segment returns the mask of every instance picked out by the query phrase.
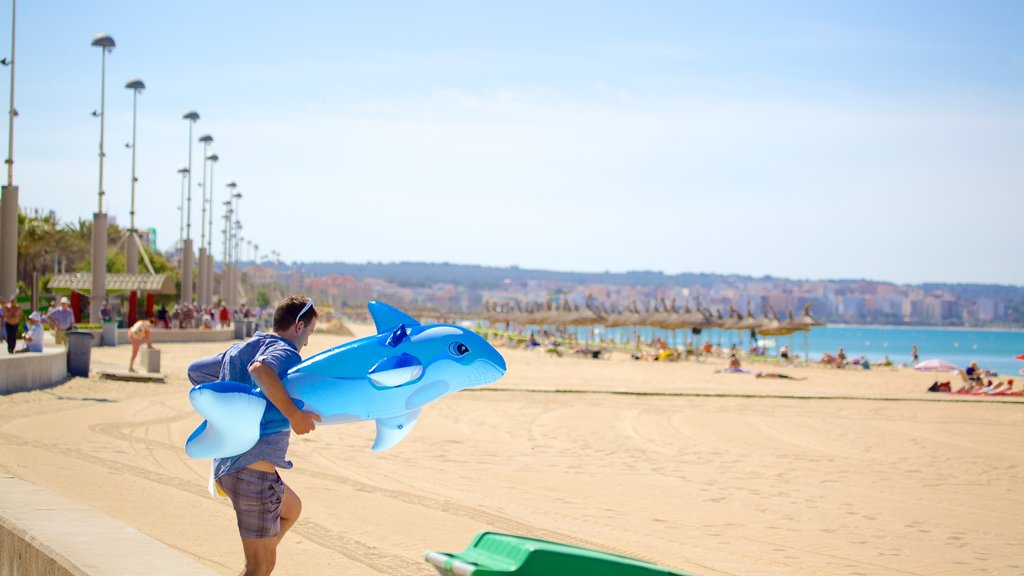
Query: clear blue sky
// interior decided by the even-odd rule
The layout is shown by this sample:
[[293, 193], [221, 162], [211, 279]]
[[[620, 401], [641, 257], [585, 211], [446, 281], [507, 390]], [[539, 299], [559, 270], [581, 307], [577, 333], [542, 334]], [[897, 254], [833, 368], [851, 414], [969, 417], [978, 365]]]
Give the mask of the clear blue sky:
[[[221, 205], [230, 179], [240, 186], [243, 234], [287, 261], [429, 261], [581, 271], [651, 270], [734, 273], [802, 278], [865, 278], [915, 283], [931, 281], [1024, 283], [1024, 1], [701, 2], [253, 2], [21, 1], [17, 21], [15, 176], [23, 207], [55, 208], [63, 221], [90, 217], [97, 207], [99, 122], [89, 114], [100, 105], [100, 50], [89, 45], [95, 33], [110, 33], [118, 46], [107, 58], [105, 207], [122, 225], [128, 222], [132, 101], [124, 82], [139, 76], [148, 88], [139, 98], [137, 219], [157, 229], [162, 249], [179, 239], [180, 166], [187, 164], [188, 126], [180, 115], [192, 108], [201, 114], [194, 136], [214, 136], [215, 255], [221, 256]], [[201, 145], [194, 151], [193, 238], [199, 240]], [[0, 7], [0, 54], [10, 54], [10, 1]], [[9, 79], [3, 69], [1, 101], [6, 110]]]

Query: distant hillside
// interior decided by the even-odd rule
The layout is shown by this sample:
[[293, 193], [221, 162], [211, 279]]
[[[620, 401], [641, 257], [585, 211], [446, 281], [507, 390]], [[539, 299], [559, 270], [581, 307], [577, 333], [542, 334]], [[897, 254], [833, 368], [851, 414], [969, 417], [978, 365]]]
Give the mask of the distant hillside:
[[[364, 278], [377, 278], [408, 287], [424, 287], [439, 283], [450, 283], [476, 290], [500, 288], [508, 279], [513, 282], [534, 281], [550, 281], [580, 284], [595, 284], [641, 286], [709, 287], [714, 285], [731, 284], [741, 286], [753, 281], [771, 280], [782, 283], [816, 281], [801, 279], [787, 279], [768, 276], [762, 277], [700, 273], [684, 273], [672, 275], [654, 271], [630, 271], [622, 273], [605, 272], [601, 273], [566, 272], [507, 267], [415, 262], [379, 263], [310, 262], [297, 264], [298, 269], [307, 275], [320, 276], [336, 274]], [[1024, 286], [970, 284], [926, 283], [918, 286], [927, 291], [941, 291], [967, 299], [990, 298], [1010, 303], [1024, 303]], [[834, 279], [817, 281], [841, 285], [868, 282], [887, 283], [862, 279]]]
[[298, 263], [298, 268], [305, 274], [319, 276], [334, 274], [368, 278], [377, 278], [405, 286], [427, 286], [437, 283], [451, 283], [474, 289], [498, 288], [508, 280], [515, 282], [529, 281], [553, 281], [582, 284], [599, 284], [649, 286], [709, 286], [716, 283], [734, 281], [741, 282], [751, 280], [751, 277], [731, 275], [689, 273], [672, 275], [651, 271], [633, 271], [622, 273], [582, 273], [524, 269], [517, 267], [491, 267], [442, 263], [401, 262], [397, 263], [372, 263], [356, 264], [336, 262]]

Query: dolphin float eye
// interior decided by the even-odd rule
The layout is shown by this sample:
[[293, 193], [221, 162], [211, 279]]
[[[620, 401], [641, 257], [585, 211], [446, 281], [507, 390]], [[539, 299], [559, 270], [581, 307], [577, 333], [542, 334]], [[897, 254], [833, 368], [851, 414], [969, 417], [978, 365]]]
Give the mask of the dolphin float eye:
[[470, 352], [470, 349], [464, 344], [460, 342], [454, 342], [449, 345], [449, 351], [453, 356], [458, 357], [464, 356]]

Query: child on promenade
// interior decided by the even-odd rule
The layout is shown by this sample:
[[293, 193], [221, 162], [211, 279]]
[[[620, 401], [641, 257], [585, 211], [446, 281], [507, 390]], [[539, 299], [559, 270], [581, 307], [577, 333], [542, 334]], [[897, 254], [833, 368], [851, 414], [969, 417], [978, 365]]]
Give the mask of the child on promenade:
[[[253, 448], [237, 456], [214, 459], [212, 473], [216, 488], [225, 493], [232, 501], [242, 542], [246, 565], [242, 574], [246, 576], [269, 575], [276, 564], [276, 549], [284, 535], [297, 520], [301, 511], [301, 501], [292, 489], [283, 482], [276, 469], [292, 469], [292, 463], [286, 459], [290, 430], [261, 437]], [[195, 361], [188, 367], [188, 376], [194, 386], [209, 382], [226, 380], [259, 386], [267, 398], [288, 420], [293, 431], [301, 435], [312, 431], [320, 418], [315, 414], [299, 410], [285, 390], [282, 379], [290, 369], [301, 362], [300, 351], [308, 342], [318, 315], [311, 299], [290, 295], [281, 301], [274, 312], [273, 333], [256, 332], [248, 342], [235, 344], [219, 355]]]

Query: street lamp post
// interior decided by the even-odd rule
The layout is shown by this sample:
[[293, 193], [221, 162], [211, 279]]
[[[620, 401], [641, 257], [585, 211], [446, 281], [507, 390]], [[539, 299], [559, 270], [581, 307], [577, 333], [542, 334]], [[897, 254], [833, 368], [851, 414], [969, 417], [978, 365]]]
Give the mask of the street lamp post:
[[191, 235], [191, 199], [192, 181], [191, 177], [192, 171], [192, 127], [200, 118], [199, 114], [193, 110], [185, 113], [182, 118], [189, 121], [188, 151], [187, 180], [187, 195], [185, 211], [186, 225], [182, 264], [181, 299], [186, 304], [192, 304], [193, 298], [193, 262], [194, 256]]
[[207, 239], [206, 254], [207, 252], [206, 295], [206, 300], [211, 306], [213, 303], [214, 273], [215, 266], [212, 249], [213, 225], [214, 216], [213, 212], [214, 206], [213, 196], [214, 188], [213, 184], [214, 176], [214, 167], [219, 158], [216, 153], [211, 153], [206, 156], [206, 161], [210, 163], [210, 168], [208, 184], [209, 196], [209, 216], [208, 220], [209, 232]]
[[234, 263], [233, 270], [233, 283], [231, 288], [231, 292], [235, 307], [240, 305], [238, 290], [241, 278], [240, 273], [239, 263], [238, 239], [240, 235], [241, 224], [239, 218], [239, 202], [243, 195], [234, 187], [232, 187], [231, 199], [234, 201], [233, 212], [234, 219], [232, 223], [232, 232], [231, 244], [232, 258]]
[[227, 210], [225, 228], [225, 266], [228, 271], [226, 280], [227, 286], [225, 290], [227, 300], [229, 305], [233, 310], [237, 305], [237, 300], [236, 296], [238, 276], [237, 275], [237, 264], [234, 257], [233, 244], [234, 235], [233, 218], [235, 213], [234, 206], [236, 201], [237, 185], [236, 181], [230, 181], [225, 185], [229, 192], [226, 202]]
[[207, 298], [208, 268], [206, 242], [206, 235], [207, 227], [206, 223], [207, 211], [207, 181], [206, 160], [209, 145], [213, 142], [212, 136], [206, 134], [199, 137], [198, 141], [203, 143], [203, 180], [200, 184], [202, 191], [202, 204], [200, 226], [200, 239], [198, 261], [198, 280], [196, 289], [199, 306], [205, 308], [210, 304]]
[[141, 79], [133, 79], [126, 83], [125, 88], [133, 91], [133, 117], [132, 140], [131, 146], [132, 152], [131, 179], [130, 219], [129, 234], [126, 251], [126, 272], [135, 275], [138, 271], [138, 245], [137, 230], [135, 224], [135, 195], [137, 178], [136, 173], [136, 143], [137, 97], [146, 87]]
[[10, 104], [8, 113], [9, 121], [7, 166], [7, 180], [0, 193], [0, 297], [7, 298], [17, 292], [17, 274], [18, 214], [19, 210], [18, 187], [13, 185], [13, 167], [14, 121], [16, 114], [14, 106], [15, 84], [15, 23], [16, 1], [12, 0], [11, 41], [11, 50], [10, 61], [5, 63], [10, 69]]
[[98, 211], [94, 215], [92, 241], [92, 271], [90, 301], [90, 321], [95, 322], [100, 319], [100, 312], [105, 296], [106, 259], [107, 237], [107, 217], [103, 210], [103, 197], [105, 193], [103, 187], [103, 168], [105, 153], [104, 144], [105, 106], [105, 60], [107, 53], [112, 51], [116, 44], [113, 38], [107, 34], [98, 34], [92, 41], [90, 45], [101, 48], [101, 105], [99, 114], [100, 122], [99, 167]]
[[[178, 208], [180, 215], [179, 239], [178, 246], [182, 253], [184, 249], [183, 245], [184, 239], [185, 213], [185, 195], [186, 177], [189, 172], [188, 167], [180, 167], [177, 171], [181, 176], [182, 180], [181, 185], [181, 198]], [[180, 265], [181, 256], [179, 253], [179, 263]]]

